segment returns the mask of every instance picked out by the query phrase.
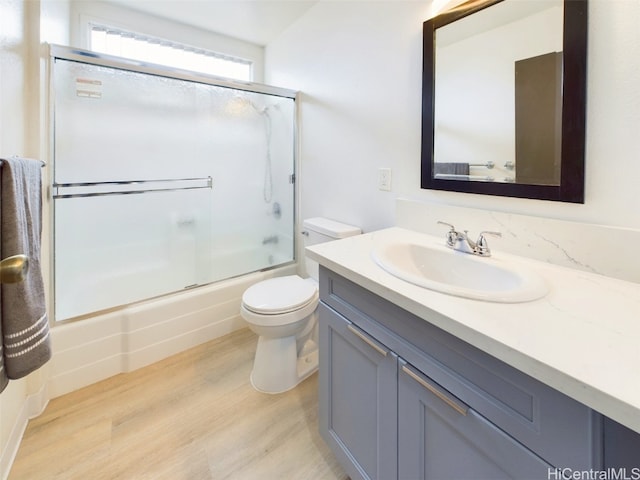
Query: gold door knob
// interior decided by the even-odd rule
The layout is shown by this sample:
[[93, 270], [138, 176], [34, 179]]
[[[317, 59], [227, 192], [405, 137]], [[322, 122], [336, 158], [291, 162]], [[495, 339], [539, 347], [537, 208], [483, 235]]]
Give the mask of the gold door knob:
[[29, 264], [27, 255], [19, 254], [3, 259], [0, 263], [0, 283], [4, 284], [17, 283], [21, 282], [25, 279]]

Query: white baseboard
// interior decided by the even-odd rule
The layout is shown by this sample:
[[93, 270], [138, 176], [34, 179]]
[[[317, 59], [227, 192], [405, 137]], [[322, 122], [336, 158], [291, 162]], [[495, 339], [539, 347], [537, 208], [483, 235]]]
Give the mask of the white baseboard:
[[48, 403], [48, 394], [46, 385], [43, 385], [37, 392], [27, 397], [23, 403], [18, 414], [15, 419], [8, 438], [4, 447], [0, 453], [0, 479], [5, 480], [7, 479], [16, 456], [23, 436], [28, 424], [29, 419], [36, 417], [43, 411]]

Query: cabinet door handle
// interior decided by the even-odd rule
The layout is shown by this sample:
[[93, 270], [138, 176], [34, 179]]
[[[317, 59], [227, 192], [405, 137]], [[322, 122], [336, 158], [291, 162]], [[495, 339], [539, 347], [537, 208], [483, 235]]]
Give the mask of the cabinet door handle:
[[459, 413], [466, 416], [469, 408], [466, 404], [454, 397], [439, 386], [432, 383], [405, 365], [403, 365], [401, 370], [448, 405]]
[[347, 329], [353, 333], [378, 352], [384, 356], [387, 356], [388, 350], [385, 349], [378, 345], [378, 343], [367, 335], [367, 334], [358, 328], [351, 324], [347, 325]]

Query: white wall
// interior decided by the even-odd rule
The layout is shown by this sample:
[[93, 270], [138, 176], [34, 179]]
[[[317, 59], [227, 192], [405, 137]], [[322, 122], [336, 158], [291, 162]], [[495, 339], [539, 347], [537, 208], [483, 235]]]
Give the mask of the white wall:
[[[398, 1], [319, 2], [277, 39], [266, 47], [267, 82], [301, 90], [303, 94], [301, 111], [302, 217], [322, 215], [360, 225], [367, 231], [395, 224], [394, 206], [396, 197], [403, 196], [416, 200], [591, 223], [640, 228], [639, 200], [636, 195], [640, 173], [639, 151], [640, 123], [640, 31], [637, 26], [640, 15], [640, 2], [623, 0], [591, 0], [589, 8], [589, 33], [586, 167], [586, 200], [585, 205], [423, 190], [419, 187], [422, 45], [422, 22], [427, 19], [428, 5], [422, 2]], [[393, 171], [393, 193], [377, 191], [376, 178], [378, 167], [391, 167]]]
[[401, 167], [402, 163], [418, 162], [420, 154], [420, 101], [422, 21], [429, 6], [422, 2], [365, 1], [361, 2], [319, 2], [278, 38], [266, 47], [267, 83], [300, 90], [301, 163], [300, 181], [302, 217], [325, 216], [371, 230], [394, 224], [394, 193], [379, 191], [377, 187], [377, 171], [379, 167], [393, 167], [394, 192], [402, 185], [410, 185], [412, 179]]

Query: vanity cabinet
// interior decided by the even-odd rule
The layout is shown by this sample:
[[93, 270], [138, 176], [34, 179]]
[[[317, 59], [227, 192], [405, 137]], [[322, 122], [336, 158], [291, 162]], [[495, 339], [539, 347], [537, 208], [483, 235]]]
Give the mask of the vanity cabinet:
[[338, 314], [321, 304], [322, 330], [322, 345], [327, 347], [326, 363], [321, 368], [321, 392], [327, 392], [321, 403], [322, 435], [332, 446], [352, 479], [461, 479], [545, 478], [551, 466], [503, 432], [476, 412], [366, 333]]
[[319, 378], [320, 432], [352, 479], [500, 479], [547, 479], [554, 469], [597, 470], [604, 468], [603, 417], [585, 406], [436, 327], [427, 320], [419, 318], [348, 280], [322, 267], [320, 277], [319, 335], [320, 357]]

